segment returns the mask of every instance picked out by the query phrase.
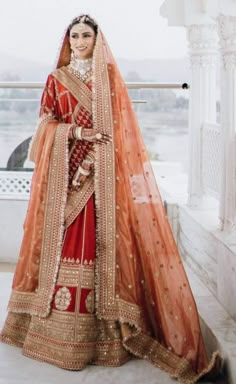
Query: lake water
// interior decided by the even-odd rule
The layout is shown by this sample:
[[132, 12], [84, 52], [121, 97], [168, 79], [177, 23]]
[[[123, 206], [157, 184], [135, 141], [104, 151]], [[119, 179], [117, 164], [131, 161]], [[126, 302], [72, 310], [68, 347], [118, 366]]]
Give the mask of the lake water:
[[[178, 162], [182, 163], [184, 170], [187, 166], [188, 140], [187, 117], [187, 112], [185, 111], [175, 119], [177, 115], [175, 111], [166, 113], [146, 112], [136, 111], [137, 115], [145, 143], [152, 159], [157, 159], [161, 161], [165, 161]], [[3, 114], [0, 114], [0, 168], [5, 168], [8, 160], [15, 148], [23, 141], [32, 135], [35, 131], [37, 119], [37, 114], [25, 115], [20, 116], [20, 120], [13, 112]]]

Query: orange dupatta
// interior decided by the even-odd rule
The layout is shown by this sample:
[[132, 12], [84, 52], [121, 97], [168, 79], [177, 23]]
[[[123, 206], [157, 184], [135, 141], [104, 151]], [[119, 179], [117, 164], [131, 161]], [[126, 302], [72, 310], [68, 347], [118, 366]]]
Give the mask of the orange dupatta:
[[147, 359], [184, 383], [193, 383], [208, 372], [219, 368], [221, 359], [216, 351], [209, 363], [207, 357], [201, 333], [197, 310], [181, 259], [170, 228], [147, 153], [126, 87], [103, 35], [99, 31], [94, 52], [94, 82], [93, 86], [94, 126], [99, 131], [103, 130], [114, 138], [111, 145], [97, 147], [97, 157], [95, 165], [95, 194], [97, 218], [97, 250], [96, 299], [97, 317], [105, 319], [118, 319], [122, 325], [124, 347], [136, 356]]

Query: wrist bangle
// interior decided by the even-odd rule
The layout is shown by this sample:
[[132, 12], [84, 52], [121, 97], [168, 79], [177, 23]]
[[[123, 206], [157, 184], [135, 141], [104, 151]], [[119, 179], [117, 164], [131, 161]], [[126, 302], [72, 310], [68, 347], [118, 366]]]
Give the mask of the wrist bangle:
[[77, 126], [75, 129], [75, 138], [79, 140], [82, 140], [82, 135], [81, 137], [82, 131], [82, 127], [81, 126]]
[[69, 136], [68, 134], [69, 139], [73, 140], [74, 138], [75, 140], [75, 128], [74, 124], [72, 124], [69, 129]]
[[79, 167], [79, 173], [85, 176], [88, 176], [90, 173], [90, 171], [86, 170], [80, 166]]

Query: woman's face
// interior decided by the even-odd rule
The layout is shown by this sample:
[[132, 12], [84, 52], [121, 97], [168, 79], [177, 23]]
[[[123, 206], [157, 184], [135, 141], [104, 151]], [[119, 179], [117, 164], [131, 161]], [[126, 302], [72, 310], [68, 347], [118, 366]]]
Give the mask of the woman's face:
[[92, 57], [94, 45], [95, 45], [96, 35], [93, 29], [88, 25], [84, 23], [78, 23], [80, 24], [75, 24], [71, 29], [69, 38], [71, 50], [73, 51], [76, 58], [83, 59], [88, 59], [88, 58]]

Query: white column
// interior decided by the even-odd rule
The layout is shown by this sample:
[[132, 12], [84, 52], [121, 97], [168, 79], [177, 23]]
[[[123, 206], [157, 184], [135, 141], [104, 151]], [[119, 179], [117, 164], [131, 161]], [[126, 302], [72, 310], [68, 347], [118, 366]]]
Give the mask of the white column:
[[223, 146], [221, 185], [220, 212], [220, 218], [223, 230], [230, 230], [235, 228], [236, 220], [236, 155], [235, 151], [236, 135], [236, 16], [218, 15], [218, 25], [220, 40], [222, 65], [221, 74], [221, 123], [223, 136], [222, 145]]
[[191, 207], [197, 206], [201, 203], [203, 194], [202, 185], [202, 126], [204, 122], [216, 123], [216, 77], [217, 55], [217, 29], [215, 24], [197, 24], [188, 26], [187, 29], [189, 44], [190, 57], [192, 72], [190, 84], [191, 89], [190, 92], [189, 129], [189, 173], [188, 192], [189, 196], [188, 203]]
[[161, 15], [168, 19], [169, 25], [186, 27], [189, 41], [189, 50], [192, 72], [190, 83], [190, 102], [189, 125], [189, 161], [188, 204], [193, 207], [199, 206], [202, 200], [203, 191], [202, 180], [202, 127], [205, 122], [216, 123], [216, 83], [217, 51], [218, 40], [216, 23], [212, 18], [209, 11], [216, 13], [218, 9], [218, 1], [214, 0], [164, 0], [160, 10]]

